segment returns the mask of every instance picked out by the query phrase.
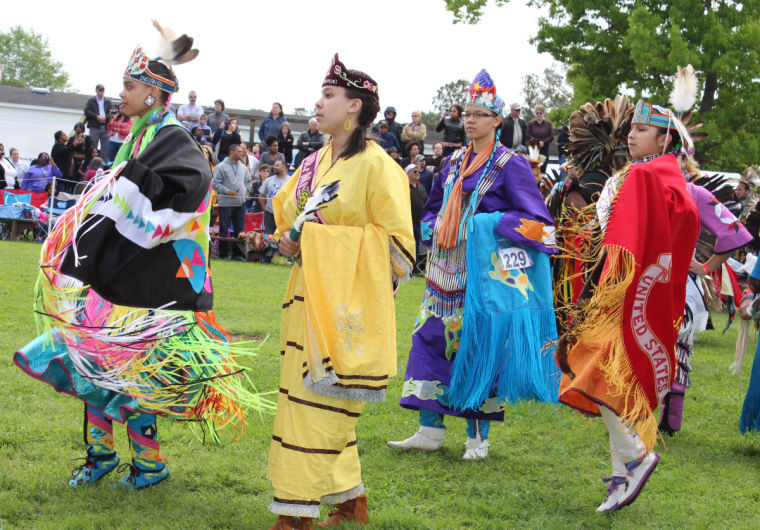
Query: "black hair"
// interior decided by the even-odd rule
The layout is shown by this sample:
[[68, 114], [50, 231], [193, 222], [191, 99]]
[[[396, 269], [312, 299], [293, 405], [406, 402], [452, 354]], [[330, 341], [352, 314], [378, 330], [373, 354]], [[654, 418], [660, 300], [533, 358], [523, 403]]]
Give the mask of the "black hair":
[[278, 142], [278, 138], [276, 136], [272, 135], [268, 135], [265, 140], [266, 145], [269, 146], [274, 142]]
[[[374, 121], [380, 109], [379, 102], [375, 96], [364, 90], [348, 88], [345, 91], [346, 97], [350, 99], [360, 99], [363, 103], [357, 120], [359, 125], [352, 132], [346, 147], [339, 157], [347, 159], [366, 150], [368, 130]], [[349, 70], [350, 77], [355, 77], [365, 78], [370, 77], [366, 74], [357, 70]]]
[[[170, 67], [159, 61], [150, 61], [148, 64], [148, 69], [155, 74], [170, 80], [179, 88], [176, 77], [173, 71]], [[169, 93], [163, 90], [159, 91], [160, 96], [159, 96], [161, 103], [165, 104], [168, 101]]]
[[664, 135], [669, 132], [670, 134], [670, 141], [665, 150], [666, 153], [672, 151], [677, 145], [681, 143], [680, 135], [677, 130], [673, 128], [667, 129], [657, 127], [659, 135]]
[[460, 104], [453, 104], [449, 107], [452, 108], [452, 107], [458, 110], [458, 119], [461, 120], [462, 120], [462, 115], [464, 111], [464, 107]]
[[192, 128], [191, 133], [194, 137], [197, 130], [201, 129], [201, 133], [202, 132], [202, 128], [200, 126], [196, 126]]
[[64, 134], [65, 133], [61, 130], [59, 130], [54, 133], [54, 137], [55, 141], [59, 141], [60, 139]]
[[412, 141], [407, 144], [405, 150], [407, 156], [411, 156], [410, 153], [412, 146], [416, 145], [419, 149], [419, 153], [417, 154], [422, 154], [423, 151], [423, 147], [421, 143], [416, 141]]
[[85, 131], [85, 127], [84, 123], [80, 122], [76, 122], [73, 128], [75, 132], [78, 128], [83, 132]]

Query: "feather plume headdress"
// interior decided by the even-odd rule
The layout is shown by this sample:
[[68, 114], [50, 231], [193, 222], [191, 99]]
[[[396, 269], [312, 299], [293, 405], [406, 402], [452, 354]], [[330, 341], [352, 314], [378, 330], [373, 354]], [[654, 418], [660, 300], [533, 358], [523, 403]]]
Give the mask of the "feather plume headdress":
[[149, 65], [151, 61], [161, 62], [169, 68], [173, 65], [186, 63], [196, 58], [200, 51], [192, 48], [194, 39], [184, 34], [177, 37], [173, 31], [160, 25], [155, 19], [153, 24], [160, 34], [158, 49], [158, 56], [152, 59], [148, 57], [142, 46], [138, 45], [135, 48], [124, 73], [124, 77], [133, 79], [149, 85], [156, 86], [167, 93], [174, 93], [178, 88], [177, 82], [150, 70]]
[[608, 98], [603, 102], [592, 103], [588, 102], [572, 113], [569, 124], [570, 135], [566, 148], [569, 155], [570, 164], [580, 176], [592, 168], [597, 168], [610, 175], [622, 168], [627, 163], [628, 157], [627, 137], [630, 131], [634, 107], [627, 97], [616, 95], [614, 102]]

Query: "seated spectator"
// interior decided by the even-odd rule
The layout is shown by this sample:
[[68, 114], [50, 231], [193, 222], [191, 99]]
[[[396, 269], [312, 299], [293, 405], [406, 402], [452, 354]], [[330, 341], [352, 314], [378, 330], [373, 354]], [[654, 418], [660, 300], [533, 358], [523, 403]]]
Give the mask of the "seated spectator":
[[202, 129], [204, 134], [209, 138], [212, 138], [214, 130], [207, 124], [207, 116], [204, 114], [202, 114], [199, 119], [199, 123], [198, 127]]
[[252, 177], [251, 191], [250, 195], [254, 199], [249, 211], [253, 213], [260, 213], [264, 211], [258, 198], [262, 197], [260, 190], [262, 185], [270, 175], [272, 168], [267, 164], [260, 164], [258, 170], [258, 174], [256, 177]]
[[212, 133], [208, 135], [213, 136], [213, 131], [219, 129], [222, 123], [230, 119], [229, 115], [225, 113], [225, 105], [222, 99], [217, 99], [214, 103], [214, 112], [208, 115], [207, 120], [207, 126], [211, 129]]
[[53, 177], [60, 179], [64, 176], [48, 154], [43, 152], [39, 154], [26, 173], [21, 184], [21, 188], [33, 192], [43, 192], [50, 191], [52, 183]]
[[[265, 233], [272, 234], [275, 232], [276, 226], [272, 208], [272, 199], [288, 180], [287, 166], [283, 159], [279, 159], [273, 164], [274, 174], [266, 179], [262, 184], [259, 190], [259, 204], [265, 211]], [[283, 156], [279, 152], [278, 156]]]
[[297, 145], [299, 152], [297, 156], [296, 155], [295, 167], [298, 168], [306, 157], [312, 153], [322, 148], [324, 144], [323, 134], [318, 129], [318, 123], [315, 117], [309, 120], [309, 130], [300, 135]]
[[394, 147], [398, 150], [400, 150], [400, 145], [396, 136], [388, 130], [389, 126], [387, 120], [382, 120], [378, 123], [377, 130], [377, 142], [387, 153], [390, 147]]
[[205, 144], [210, 143], [209, 138], [205, 133], [203, 129], [199, 126], [192, 128], [191, 133], [196, 142], [200, 145], [204, 145]]
[[243, 158], [242, 160], [249, 170], [252, 180], [258, 172], [258, 168], [260, 164], [259, 159], [255, 156], [251, 150], [249, 142], [242, 142], [241, 146], [243, 150]]
[[284, 155], [286, 163], [289, 165], [293, 163], [293, 149], [294, 139], [292, 133], [292, 129], [289, 122], [285, 121], [281, 125], [277, 140], [278, 142], [278, 150]]
[[391, 146], [391, 147], [387, 149], [388, 155], [395, 161], [399, 164], [399, 166], [403, 168], [403, 167], [398, 148], [395, 146]]
[[412, 142], [406, 145], [406, 157], [402, 161], [402, 166], [407, 167], [410, 163], [414, 163], [417, 155], [421, 154], [421, 148], [419, 143], [415, 142]]
[[101, 156], [97, 148], [93, 147], [90, 152], [88, 156], [81, 162], [77, 168], [77, 181], [84, 181], [85, 179], [86, 173], [92, 160]]
[[103, 168], [103, 162], [102, 158], [98, 157], [93, 157], [88, 166], [84, 174], [84, 180], [89, 181], [96, 175], [98, 170]]
[[218, 154], [217, 158], [220, 163], [228, 156], [231, 145], [238, 145], [242, 142], [238, 129], [238, 120], [234, 117], [222, 123], [222, 125], [214, 134], [212, 142], [214, 145], [218, 145]]
[[209, 164], [212, 172], [217, 163], [213, 150], [211, 143], [207, 143], [199, 146], [203, 152], [204, 156]]
[[281, 160], [282, 162], [286, 162], [283, 154], [279, 152], [279, 145], [276, 137], [272, 135], [272, 136], [267, 137], [265, 142], [268, 147], [268, 151], [262, 153], [259, 159], [260, 163], [269, 165], [273, 167], [277, 160]]
[[117, 109], [115, 109], [114, 117], [108, 122], [109, 140], [109, 154], [108, 159], [113, 162], [126, 137], [129, 135], [134, 119], [126, 116]]
[[256, 158], [260, 159], [261, 154], [266, 150], [262, 143], [256, 142], [258, 143], [254, 143], [253, 148], [252, 146], [251, 151]]
[[258, 133], [260, 140], [268, 145], [269, 143], [266, 139], [272, 136], [276, 139], [280, 131], [282, 123], [286, 121], [286, 120], [283, 114], [282, 107], [279, 103], [275, 102], [272, 106], [270, 113], [265, 118], [260, 125]]
[[429, 166], [426, 165], [426, 159], [424, 155], [418, 154], [415, 158], [414, 162], [418, 167], [420, 171], [420, 184], [425, 188], [427, 195], [429, 195], [435, 178], [435, 174], [433, 170], [429, 169]]
[[428, 169], [432, 171], [436, 176], [440, 169], [442, 163], [444, 159], [443, 152], [443, 146], [442, 142], [435, 142], [433, 146], [433, 155], [427, 156], [426, 158], [426, 162]]
[[423, 146], [427, 133], [425, 124], [421, 123], [422, 114], [420, 110], [416, 110], [411, 113], [412, 122], [403, 127], [401, 135], [401, 142], [407, 144], [411, 142], [416, 142]]

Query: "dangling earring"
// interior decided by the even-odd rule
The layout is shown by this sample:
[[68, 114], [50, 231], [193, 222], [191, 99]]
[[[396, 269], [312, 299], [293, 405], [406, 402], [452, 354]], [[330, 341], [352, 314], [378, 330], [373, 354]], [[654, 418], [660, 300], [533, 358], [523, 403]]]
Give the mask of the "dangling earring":
[[346, 131], [350, 131], [352, 125], [350, 117], [347, 117], [344, 123], [344, 130]]
[[151, 107], [155, 104], [156, 100], [154, 96], [150, 93], [144, 100], [144, 105], [147, 107]]

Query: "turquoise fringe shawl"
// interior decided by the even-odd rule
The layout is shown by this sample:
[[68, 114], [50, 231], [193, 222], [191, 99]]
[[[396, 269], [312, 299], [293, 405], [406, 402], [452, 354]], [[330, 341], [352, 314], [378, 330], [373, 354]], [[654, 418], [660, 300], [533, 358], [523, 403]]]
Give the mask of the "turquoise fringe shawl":
[[[550, 262], [547, 254], [522, 246], [497, 234], [495, 230], [503, 213], [475, 214], [470, 223], [466, 251], [468, 277], [466, 287], [462, 333], [458, 350], [452, 366], [449, 394], [450, 406], [456, 410], [479, 409], [483, 402], [494, 395], [509, 403], [525, 400], [557, 403], [560, 373], [554, 358], [554, 346], [547, 344], [557, 339], [555, 316], [553, 306]], [[498, 255], [498, 248], [520, 247], [530, 256], [534, 266], [503, 273]]]

